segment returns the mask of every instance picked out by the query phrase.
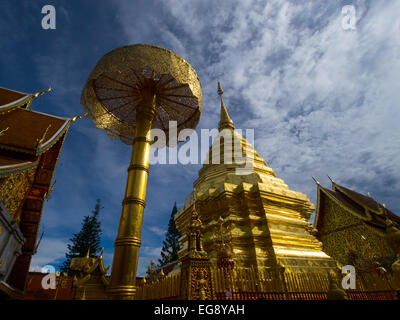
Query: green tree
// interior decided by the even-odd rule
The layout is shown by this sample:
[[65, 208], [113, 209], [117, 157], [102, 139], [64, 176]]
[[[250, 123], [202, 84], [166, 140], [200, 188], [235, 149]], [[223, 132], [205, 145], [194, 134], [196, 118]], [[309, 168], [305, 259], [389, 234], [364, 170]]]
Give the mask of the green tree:
[[98, 219], [99, 211], [104, 208], [101, 205], [101, 200], [97, 199], [96, 205], [91, 215], [88, 215], [83, 218], [82, 226], [80, 232], [75, 234], [70, 238], [71, 244], [67, 245], [68, 252], [66, 254], [66, 259], [60, 268], [61, 272], [65, 272], [69, 275], [75, 275], [76, 272], [69, 269], [72, 258], [79, 257], [85, 257], [90, 248], [90, 257], [96, 257], [100, 253], [101, 231], [101, 223]]
[[165, 240], [163, 242], [163, 246], [161, 252], [161, 259], [158, 259], [159, 267], [161, 267], [171, 262], [178, 260], [179, 243], [178, 240], [181, 236], [181, 235], [176, 227], [175, 223], [174, 216], [177, 211], [176, 201], [172, 210], [171, 215], [168, 226], [168, 231], [167, 231]]

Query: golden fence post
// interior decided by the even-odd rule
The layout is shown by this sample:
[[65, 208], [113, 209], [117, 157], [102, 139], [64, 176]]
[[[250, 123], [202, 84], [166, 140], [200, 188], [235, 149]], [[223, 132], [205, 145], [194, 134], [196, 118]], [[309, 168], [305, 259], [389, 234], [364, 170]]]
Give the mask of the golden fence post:
[[302, 289], [303, 291], [304, 289], [304, 295], [306, 300], [310, 300], [310, 286], [308, 281], [307, 274], [303, 272], [301, 272], [300, 277], [300, 281]]
[[285, 273], [284, 269], [281, 269], [280, 276], [280, 286], [282, 290], [283, 288], [284, 294], [284, 299], [286, 300], [290, 300], [289, 297], [289, 292], [287, 276], [286, 271]]
[[285, 272], [284, 275], [285, 282], [287, 290], [287, 292], [286, 292], [288, 300], [292, 300], [293, 295], [292, 292], [293, 291], [292, 287], [291, 274]]

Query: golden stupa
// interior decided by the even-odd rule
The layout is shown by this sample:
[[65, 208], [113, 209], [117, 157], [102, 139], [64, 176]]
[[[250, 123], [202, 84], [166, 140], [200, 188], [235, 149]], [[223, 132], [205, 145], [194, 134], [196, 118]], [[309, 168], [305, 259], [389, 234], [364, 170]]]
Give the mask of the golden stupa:
[[[309, 221], [310, 216], [314, 210], [314, 206], [304, 194], [291, 190], [282, 179], [278, 178], [262, 157], [255, 150], [235, 129], [233, 122], [229, 116], [222, 97], [223, 92], [219, 83], [218, 90], [221, 100], [221, 118], [219, 124], [219, 133], [212, 144], [207, 158], [208, 160], [199, 171], [199, 177], [194, 183], [194, 191], [189, 194], [183, 207], [175, 216], [176, 225], [183, 236], [180, 239], [180, 258], [187, 254], [187, 237], [185, 233], [194, 209], [194, 204], [204, 226], [203, 245], [213, 265], [217, 264], [220, 246], [216, 245], [217, 236], [220, 232], [221, 221], [224, 225], [226, 234], [220, 235], [227, 240], [236, 267], [253, 267], [259, 269], [271, 269], [284, 267], [288, 271], [326, 271], [337, 268], [336, 262], [323, 251], [322, 244], [315, 236]], [[235, 155], [238, 153], [233, 144], [239, 142], [241, 161], [236, 161]], [[239, 173], [250, 162], [251, 166], [247, 173]]]

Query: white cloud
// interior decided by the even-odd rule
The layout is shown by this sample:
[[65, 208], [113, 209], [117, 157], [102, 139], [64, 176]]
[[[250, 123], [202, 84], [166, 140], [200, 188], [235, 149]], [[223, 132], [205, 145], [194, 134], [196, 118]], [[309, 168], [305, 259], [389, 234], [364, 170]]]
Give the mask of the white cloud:
[[[224, 98], [235, 124], [241, 128], [255, 127], [256, 149], [269, 162], [276, 173], [288, 183], [291, 188], [307, 194], [315, 204], [316, 198], [316, 188], [310, 176], [316, 176], [324, 185], [329, 185], [326, 174], [333, 176], [338, 182], [364, 193], [370, 191], [391, 208], [400, 212], [400, 203], [395, 196], [400, 190], [400, 165], [398, 161], [400, 136], [398, 128], [400, 92], [398, 88], [398, 76], [400, 72], [400, 44], [398, 40], [400, 3], [396, 1], [356, 1], [357, 28], [354, 32], [342, 30], [341, 4], [336, 2], [306, 1], [302, 2], [288, 1], [242, 1], [238, 2], [220, 1], [183, 2], [171, 0], [164, 2], [165, 18], [156, 21], [157, 39], [171, 49], [168, 42], [172, 32], [184, 47], [185, 58], [196, 68], [202, 82], [204, 99], [203, 114], [199, 126], [217, 126], [218, 102], [216, 91], [216, 81], [220, 79], [225, 90]], [[134, 40], [132, 22], [128, 20], [121, 20], [128, 39]], [[129, 15], [128, 3], [122, 3], [121, 8]]]
[[65, 254], [67, 251], [67, 239], [52, 238], [48, 238], [44, 237], [41, 242], [38, 249], [37, 253], [33, 256], [30, 267], [30, 271], [41, 271], [41, 268], [46, 265], [55, 265], [61, 262], [62, 259], [65, 258]]
[[159, 236], [164, 236], [166, 232], [164, 229], [159, 227], [155, 225], [151, 226], [149, 226], [148, 229], [154, 233]]

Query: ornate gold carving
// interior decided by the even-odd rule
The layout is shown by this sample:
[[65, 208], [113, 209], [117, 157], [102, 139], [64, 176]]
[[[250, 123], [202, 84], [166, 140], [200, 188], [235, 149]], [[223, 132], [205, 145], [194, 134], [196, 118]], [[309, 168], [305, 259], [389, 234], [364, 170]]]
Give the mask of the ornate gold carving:
[[20, 218], [18, 210], [31, 186], [37, 168], [33, 168], [22, 172], [10, 175], [0, 186], [0, 200], [3, 202], [11, 216], [18, 222]]
[[384, 257], [394, 255], [383, 238], [377, 235], [370, 229], [359, 219], [352, 215], [352, 214], [332, 200], [327, 198], [325, 205], [326, 214], [324, 216], [324, 220], [321, 232], [321, 239], [323, 243], [324, 250], [331, 256], [342, 264], [349, 264], [353, 263], [361, 265], [365, 265], [366, 261], [372, 261], [379, 257]]
[[209, 275], [207, 271], [207, 270], [202, 269], [198, 268], [193, 268], [193, 270], [192, 279], [195, 281], [192, 281], [192, 290], [193, 294], [192, 299], [197, 300], [210, 300], [212, 299], [212, 295], [210, 291], [209, 280], [208, 282]]

